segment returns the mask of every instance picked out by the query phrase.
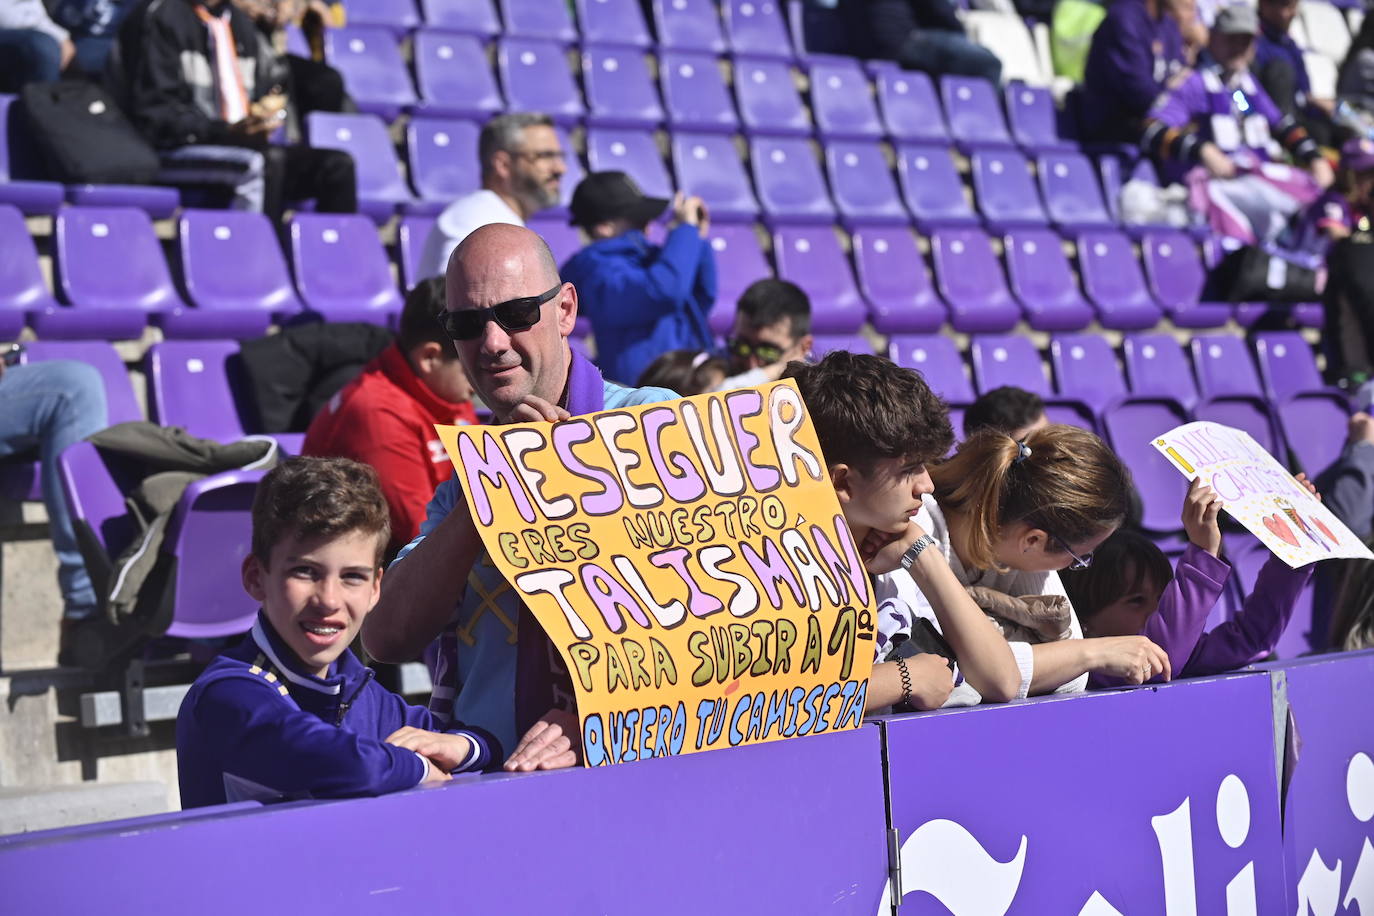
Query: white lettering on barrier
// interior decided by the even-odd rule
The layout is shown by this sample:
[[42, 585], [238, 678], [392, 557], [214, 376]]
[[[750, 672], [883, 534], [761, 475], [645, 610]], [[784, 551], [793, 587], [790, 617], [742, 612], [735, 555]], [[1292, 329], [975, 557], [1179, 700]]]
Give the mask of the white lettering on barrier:
[[[1352, 902], [1357, 903], [1361, 914], [1374, 913], [1374, 846], [1366, 836], [1343, 901], [1340, 892], [1343, 863], [1338, 857], [1332, 866], [1327, 866], [1318, 849], [1314, 849], [1297, 884], [1297, 916], [1335, 916], [1339, 906], [1349, 910]], [[1347, 766], [1346, 795], [1350, 811], [1361, 823], [1368, 823], [1374, 816], [1374, 762], [1365, 752], [1357, 752]]]

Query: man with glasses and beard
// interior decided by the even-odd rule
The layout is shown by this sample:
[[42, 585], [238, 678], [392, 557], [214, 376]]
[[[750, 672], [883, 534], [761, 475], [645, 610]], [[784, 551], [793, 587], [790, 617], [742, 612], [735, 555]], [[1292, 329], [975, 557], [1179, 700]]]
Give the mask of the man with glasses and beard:
[[[403, 549], [385, 577], [381, 598], [362, 628], [364, 646], [375, 659], [399, 663], [418, 657], [431, 643], [432, 711], [446, 721], [456, 716], [492, 734], [507, 770], [547, 769], [575, 764], [581, 738], [569, 679], [552, 644], [487, 555], [455, 477], [437, 487], [418, 537]], [[596, 367], [567, 344], [578, 314], [578, 290], [560, 278], [553, 256], [541, 238], [523, 227], [488, 225], [475, 230], [455, 250], [447, 269], [446, 309], [440, 320], [454, 343], [471, 383], [498, 423], [555, 422], [582, 414], [673, 399], [678, 396], [666, 389], [625, 387], [605, 381]]]
[[442, 211], [426, 241], [417, 273], [421, 277], [443, 275], [452, 251], [476, 228], [493, 222], [522, 226], [534, 214], [559, 204], [561, 179], [566, 170], [564, 153], [551, 119], [547, 115], [535, 113], [511, 113], [494, 117], [484, 125], [479, 137], [479, 157], [482, 175], [482, 189], [459, 198]]
[[808, 359], [814, 341], [810, 332], [811, 308], [807, 294], [798, 286], [785, 280], [769, 278], [753, 282], [738, 300], [731, 336], [727, 344], [727, 355], [733, 375], [722, 382], [719, 390], [753, 386], [777, 380], [791, 361]]

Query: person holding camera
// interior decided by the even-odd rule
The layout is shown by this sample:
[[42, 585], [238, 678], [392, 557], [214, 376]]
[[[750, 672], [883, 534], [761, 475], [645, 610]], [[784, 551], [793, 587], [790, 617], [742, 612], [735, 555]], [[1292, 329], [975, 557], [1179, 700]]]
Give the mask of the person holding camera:
[[[570, 205], [572, 225], [581, 226], [593, 240], [562, 267], [562, 278], [579, 289], [581, 310], [590, 318], [596, 343], [596, 363], [606, 377], [630, 385], [659, 354], [676, 349], [711, 350], [712, 338], [707, 319], [716, 297], [716, 270], [712, 248], [707, 240], [709, 213], [700, 198], [679, 193], [671, 200], [646, 196], [627, 174], [617, 171], [589, 173], [577, 187]], [[672, 217], [663, 246], [652, 244], [646, 237], [647, 226], [671, 205]]]

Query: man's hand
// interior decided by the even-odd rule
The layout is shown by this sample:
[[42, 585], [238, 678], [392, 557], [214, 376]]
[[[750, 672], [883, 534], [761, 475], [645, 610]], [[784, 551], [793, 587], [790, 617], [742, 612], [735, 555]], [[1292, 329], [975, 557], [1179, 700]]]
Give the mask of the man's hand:
[[1222, 507], [1221, 499], [1210, 486], [1204, 485], [1200, 477], [1193, 480], [1186, 495], [1182, 515], [1183, 524], [1190, 542], [1214, 556], [1218, 556], [1222, 541], [1217, 518]]
[[863, 543], [859, 545], [860, 557], [869, 574], [880, 575], [900, 568], [902, 557], [910, 546], [926, 533], [914, 520], [909, 520], [906, 530], [899, 534], [872, 529], [865, 537]]
[[1330, 187], [1335, 182], [1335, 173], [1329, 160], [1324, 155], [1319, 155], [1310, 162], [1310, 172], [1317, 185], [1324, 190]]
[[904, 659], [912, 682], [910, 704], [913, 709], [924, 711], [938, 709], [947, 701], [954, 687], [953, 676], [949, 666], [944, 657], [931, 653], [922, 653]]
[[1171, 667], [1167, 653], [1148, 638], [1140, 636], [1085, 638], [1084, 647], [1090, 651], [1088, 670], [1120, 679], [1130, 684], [1142, 684], [1161, 673], [1165, 682], [1171, 678]]
[[1363, 441], [1374, 443], [1374, 417], [1365, 412], [1361, 411], [1351, 415], [1348, 426], [1348, 440], [1351, 444]]
[[1209, 141], [1203, 143], [1199, 155], [1201, 162], [1212, 177], [1220, 179], [1227, 179], [1235, 177], [1237, 170], [1233, 160], [1215, 144]]
[[547, 421], [545, 422], [557, 422], [569, 419], [571, 414], [564, 408], [531, 394], [527, 396], [510, 411], [507, 421], [511, 423]]
[[229, 130], [254, 146], [265, 144], [270, 133], [278, 126], [278, 122], [274, 120], [269, 121], [255, 116], [251, 115], [230, 125]]
[[524, 772], [572, 767], [579, 762], [581, 750], [580, 724], [575, 712], [559, 709], [551, 709], [523, 737], [514, 752], [503, 765], [507, 772]]
[[688, 196], [679, 191], [675, 195], [672, 202], [673, 214], [673, 222], [677, 224], [684, 224], [697, 227], [700, 235], [704, 236], [709, 225], [709, 218], [704, 204], [700, 197], [694, 196]]
[[386, 743], [411, 750], [429, 759], [432, 764], [446, 774], [462, 765], [471, 755], [473, 747], [471, 739], [466, 736], [433, 732], [406, 725], [385, 738]]

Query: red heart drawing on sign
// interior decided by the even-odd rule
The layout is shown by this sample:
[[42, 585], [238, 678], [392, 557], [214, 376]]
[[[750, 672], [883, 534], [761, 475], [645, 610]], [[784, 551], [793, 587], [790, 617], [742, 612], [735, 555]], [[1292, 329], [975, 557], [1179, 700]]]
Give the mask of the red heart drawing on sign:
[[1330, 541], [1334, 544], [1339, 540], [1320, 520], [1314, 518], [1312, 521]]
[[1266, 528], [1273, 534], [1294, 547], [1301, 546], [1287, 523], [1280, 515], [1276, 514], [1264, 518], [1263, 521]]

